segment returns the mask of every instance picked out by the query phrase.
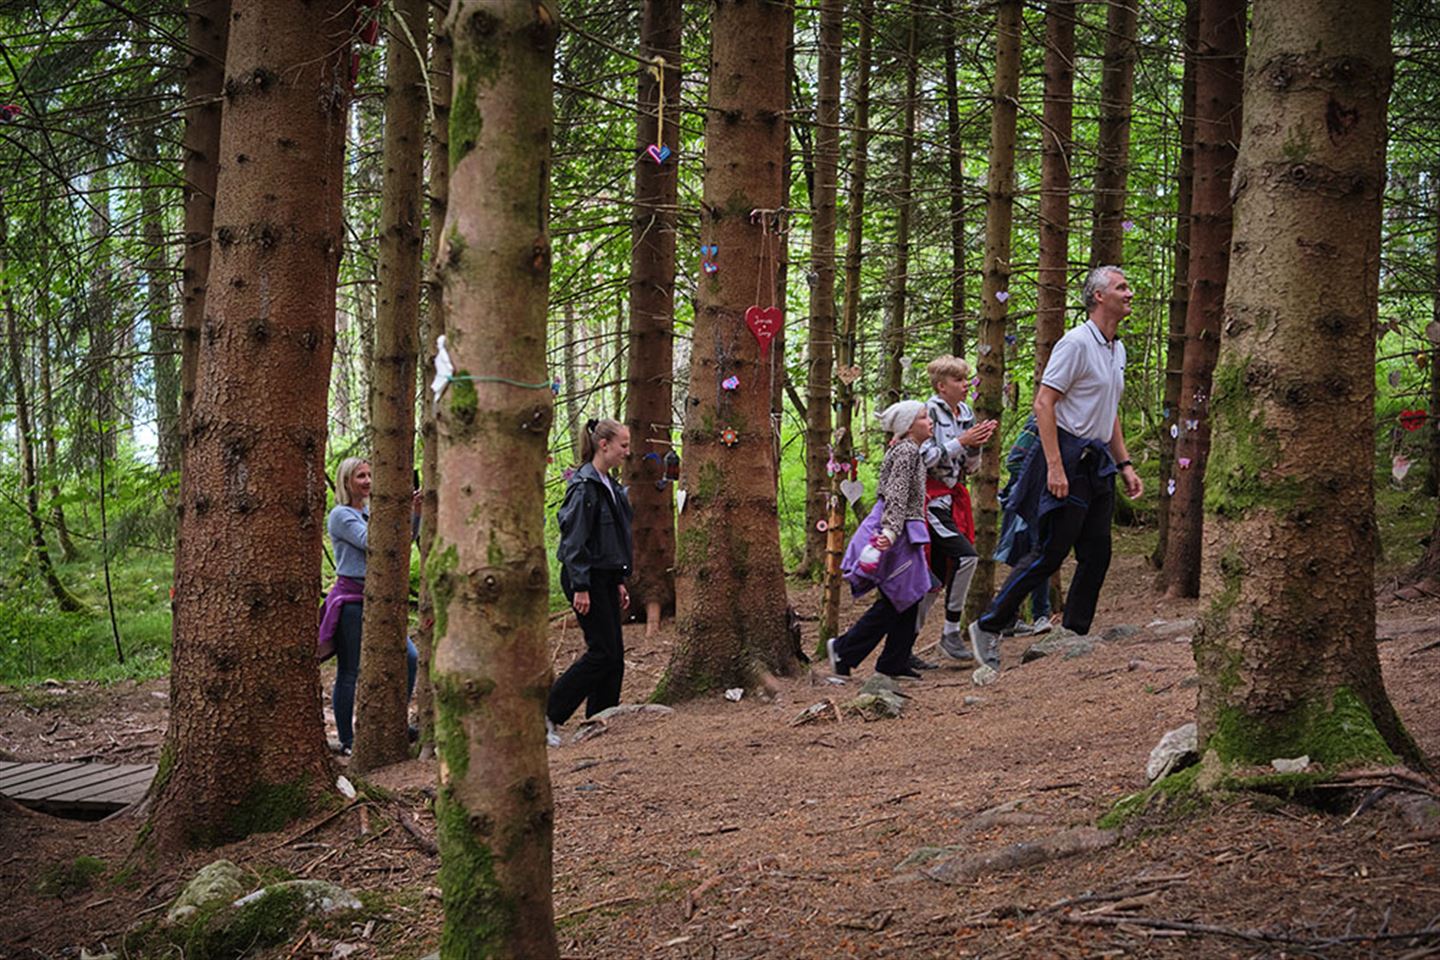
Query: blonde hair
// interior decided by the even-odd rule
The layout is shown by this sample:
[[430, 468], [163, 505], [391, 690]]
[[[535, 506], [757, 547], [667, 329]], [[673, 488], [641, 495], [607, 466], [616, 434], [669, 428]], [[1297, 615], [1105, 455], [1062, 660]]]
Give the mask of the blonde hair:
[[350, 482], [357, 469], [363, 464], [368, 464], [368, 460], [358, 457], [348, 457], [341, 461], [337, 469], [335, 487], [337, 506], [361, 506], [353, 502], [350, 487]]
[[581, 464], [592, 462], [598, 449], [599, 440], [612, 440], [626, 427], [616, 419], [606, 418], [601, 419], [591, 419], [586, 422], [581, 439]]
[[944, 379], [968, 380], [971, 376], [971, 367], [965, 360], [951, 355], [942, 355], [934, 359], [927, 365], [926, 370], [927, 375], [933, 388], [938, 388], [940, 381]]

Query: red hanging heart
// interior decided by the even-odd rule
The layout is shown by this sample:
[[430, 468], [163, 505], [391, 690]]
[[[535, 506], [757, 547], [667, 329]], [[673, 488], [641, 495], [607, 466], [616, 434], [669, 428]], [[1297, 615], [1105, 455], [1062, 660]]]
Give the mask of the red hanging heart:
[[751, 306], [745, 311], [745, 322], [760, 345], [762, 358], [768, 357], [770, 345], [783, 326], [783, 312], [776, 306], [767, 307]]
[[1407, 431], [1414, 431], [1420, 429], [1427, 418], [1427, 411], [1424, 409], [1408, 409], [1401, 412], [1399, 416], [1400, 425]]

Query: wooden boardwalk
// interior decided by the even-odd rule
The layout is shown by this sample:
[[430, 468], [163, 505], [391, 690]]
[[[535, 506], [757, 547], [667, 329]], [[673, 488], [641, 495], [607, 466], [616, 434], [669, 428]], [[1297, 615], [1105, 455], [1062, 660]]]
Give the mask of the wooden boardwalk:
[[48, 762], [34, 763], [0, 762], [0, 794], [28, 807], [48, 813], [93, 818], [119, 810], [143, 798], [156, 772], [156, 765], [120, 765], [74, 762]]

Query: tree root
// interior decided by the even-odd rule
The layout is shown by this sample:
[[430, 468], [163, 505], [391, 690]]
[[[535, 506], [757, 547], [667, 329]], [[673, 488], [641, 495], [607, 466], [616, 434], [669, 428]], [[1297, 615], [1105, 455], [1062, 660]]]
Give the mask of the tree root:
[[1100, 829], [1088, 826], [1070, 828], [1040, 840], [1014, 843], [998, 849], [967, 856], [949, 857], [932, 863], [920, 871], [923, 876], [946, 884], [957, 884], [969, 882], [984, 874], [1022, 868], [1053, 860], [1096, 851], [1112, 845], [1119, 839], [1118, 831]]

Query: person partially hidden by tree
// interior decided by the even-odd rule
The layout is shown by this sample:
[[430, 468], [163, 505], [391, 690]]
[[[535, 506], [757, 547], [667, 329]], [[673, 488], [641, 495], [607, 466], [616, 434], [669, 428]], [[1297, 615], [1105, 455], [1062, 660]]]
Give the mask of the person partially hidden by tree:
[[[1031, 531], [1015, 509], [1013, 496], [1024, 464], [1032, 449], [1039, 445], [1038, 429], [1035, 416], [1032, 412], [1026, 419], [1006, 458], [1006, 468], [1010, 477], [998, 497], [1003, 511], [998, 544], [992, 558], [1013, 568], [1027, 556], [1032, 548]], [[1050, 621], [1050, 584], [1048, 580], [1037, 587], [1031, 596], [1031, 623], [1018, 622], [1013, 630], [1015, 636], [1032, 636], [1047, 632], [1053, 627]]]
[[[927, 473], [925, 485], [926, 515], [930, 531], [929, 563], [945, 592], [945, 615], [939, 643], [942, 652], [952, 659], [968, 662], [973, 660], [961, 628], [965, 602], [979, 559], [974, 547], [974, 520], [965, 478], [979, 469], [982, 447], [991, 439], [998, 425], [995, 419], [976, 424], [973, 409], [965, 402], [970, 386], [971, 367], [962, 359], [947, 354], [931, 361], [926, 368], [934, 393], [925, 406], [934, 431], [920, 448]], [[917, 619], [917, 630], [923, 626], [929, 610], [940, 594], [934, 591], [922, 598]], [[912, 655], [911, 668], [928, 669], [936, 666]]]
[[1012, 495], [1016, 512], [1035, 533], [1030, 552], [1020, 560], [984, 613], [968, 627], [972, 651], [980, 665], [972, 677], [979, 686], [994, 681], [1000, 668], [999, 635], [1015, 622], [1021, 604], [1058, 569], [1073, 547], [1077, 562], [1064, 610], [1062, 625], [1077, 634], [1088, 634], [1111, 557], [1111, 520], [1115, 504], [1114, 477], [1119, 471], [1130, 499], [1139, 498], [1144, 487], [1127, 453], [1117, 408], [1124, 388], [1125, 347], [1116, 337], [1120, 321], [1130, 314], [1133, 292], [1120, 268], [1108, 265], [1092, 269], [1082, 289], [1088, 319], [1060, 338], [1046, 367], [1033, 405], [1040, 443], [1028, 455]]
[[585, 700], [587, 718], [619, 703], [624, 674], [622, 613], [630, 604], [625, 581], [633, 566], [631, 526], [633, 512], [624, 487], [609, 475], [630, 454], [630, 430], [614, 419], [588, 420], [581, 443], [581, 465], [570, 478], [559, 513], [561, 586], [576, 613], [587, 649], [553, 685], [547, 703], [547, 744], [560, 746], [559, 729]]
[[854, 533], [842, 560], [841, 571], [857, 596], [876, 588], [876, 601], [844, 635], [827, 640], [830, 669], [838, 676], [847, 676], [884, 639], [885, 643], [875, 670], [892, 677], [918, 679], [921, 675], [912, 668], [911, 661], [920, 601], [937, 584], [925, 561], [925, 548], [930, 539], [924, 512], [925, 472], [920, 446], [931, 436], [931, 425], [924, 403], [911, 400], [896, 402], [877, 415], [891, 442], [880, 468], [876, 505]]

